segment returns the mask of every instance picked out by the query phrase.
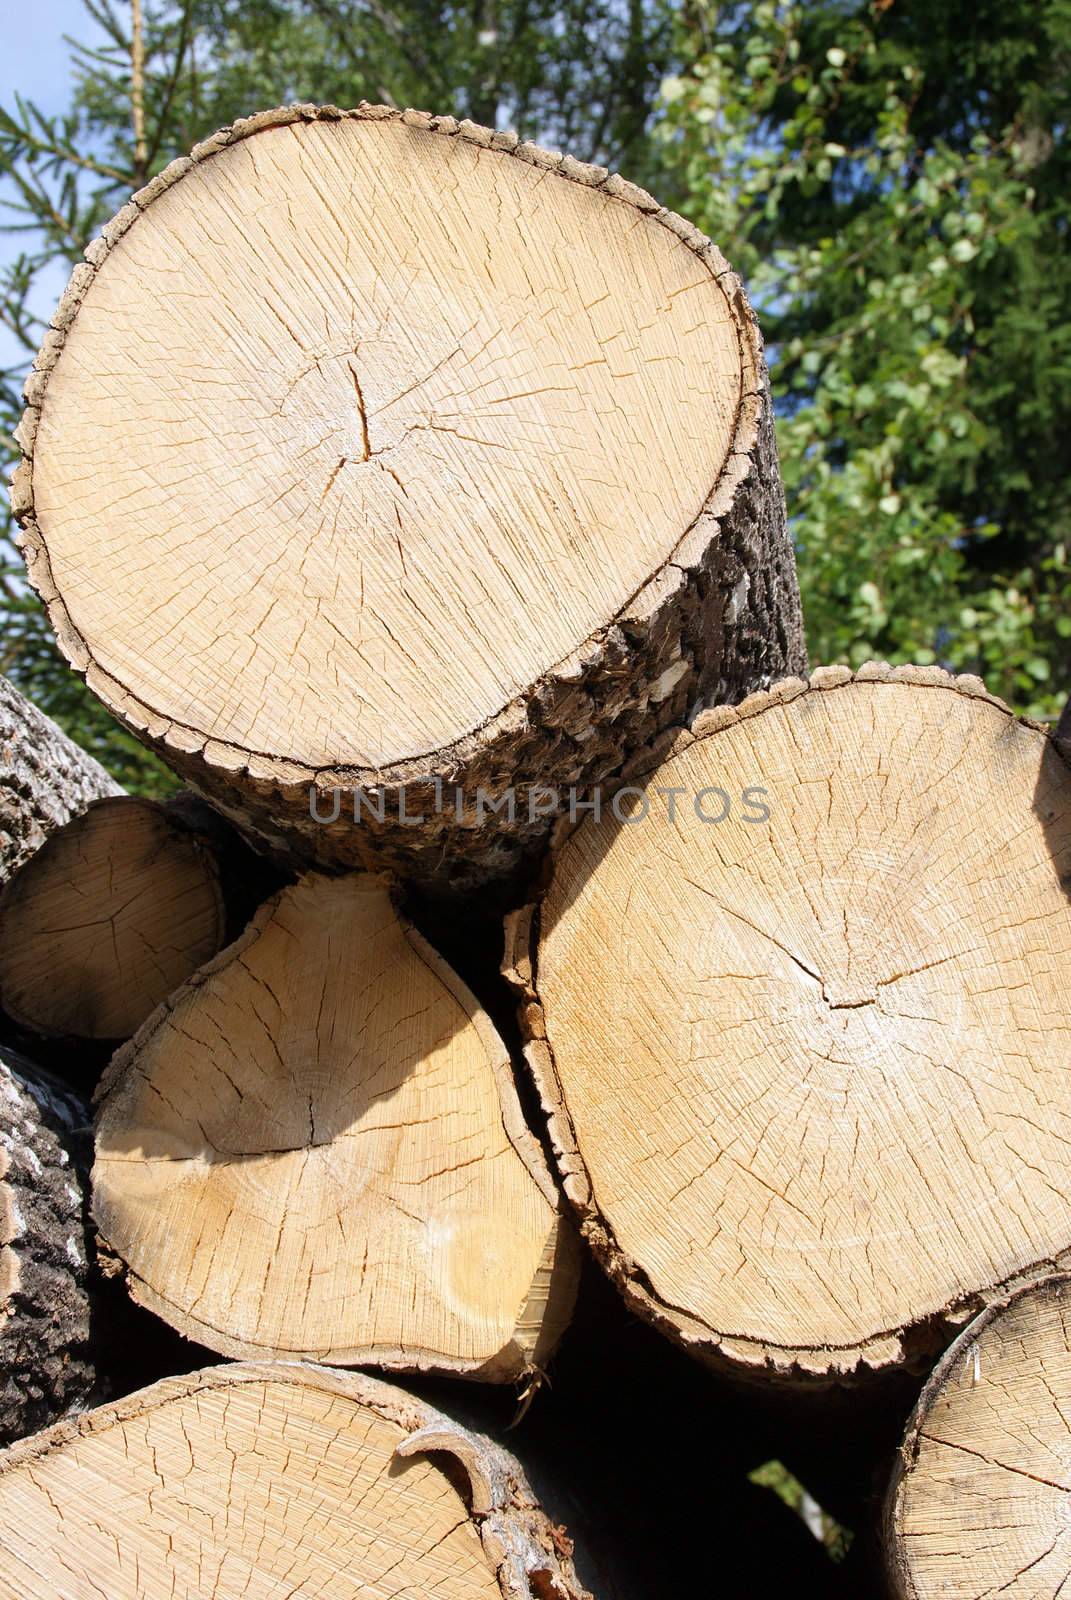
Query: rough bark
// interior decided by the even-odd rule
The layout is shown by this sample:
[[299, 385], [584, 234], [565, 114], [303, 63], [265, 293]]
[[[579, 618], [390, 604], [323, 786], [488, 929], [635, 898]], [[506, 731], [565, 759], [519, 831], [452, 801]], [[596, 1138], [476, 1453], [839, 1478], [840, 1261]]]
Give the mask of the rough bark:
[[106, 1244], [128, 1267], [133, 1297], [185, 1334], [228, 1356], [292, 1356], [404, 1370], [438, 1370], [507, 1383], [544, 1365], [570, 1316], [578, 1267], [576, 1242], [540, 1150], [523, 1121], [506, 1048], [469, 991], [396, 911], [381, 879], [311, 875], [265, 904], [243, 936], [175, 993], [117, 1055], [101, 1085], [93, 1182], [93, 1214]]
[[[688, 224], [618, 177], [470, 123], [365, 105], [352, 112], [306, 106], [268, 112], [225, 129], [166, 170], [119, 213], [77, 268], [27, 386], [27, 410], [18, 434], [25, 456], [12, 492], [30, 575], [46, 604], [63, 651], [109, 708], [195, 787], [273, 848], [299, 861], [328, 867], [386, 865], [423, 880], [475, 881], [506, 875], [545, 839], [551, 819], [542, 791], [588, 788], [616, 771], [629, 754], [697, 707], [736, 699], [804, 665], [804, 653], [792, 544], [787, 532], [760, 335], [741, 286], [716, 249]], [[191, 644], [178, 617], [157, 674], [135, 685], [120, 660], [131, 661], [127, 635], [140, 615], [136, 603], [117, 607], [115, 625], [96, 625], [93, 594], [106, 594], [116, 574], [109, 569], [91, 594], [54, 574], [50, 551], [98, 538], [108, 527], [120, 538], [123, 520], [101, 504], [99, 525], [91, 519], [76, 528], [68, 513], [72, 497], [63, 489], [82, 449], [93, 452], [96, 477], [111, 481], [99, 454], [122, 437], [124, 458], [114, 463], [120, 477], [134, 448], [128, 428], [114, 426], [122, 417], [123, 382], [111, 377], [109, 395], [97, 396], [92, 374], [100, 365], [98, 310], [106, 317], [112, 286], [128, 271], [131, 291], [155, 296], [154, 251], [158, 248], [169, 261], [185, 247], [193, 260], [204, 241], [198, 235], [203, 218], [217, 209], [224, 218], [265, 189], [273, 210], [265, 225], [265, 251], [275, 249], [270, 229], [286, 229], [283, 199], [299, 200], [274, 173], [273, 161], [289, 158], [296, 140], [330, 197], [315, 189], [315, 225], [329, 230], [341, 200], [331, 185], [333, 150], [344, 146], [346, 171], [353, 176], [363, 150], [375, 149], [375, 183], [402, 184], [410, 167], [435, 171], [436, 212], [427, 229], [471, 228], [486, 204], [486, 250], [497, 253], [496, 269], [507, 274], [530, 249], [532, 271], [549, 272], [557, 251], [550, 239], [513, 246], [504, 232], [529, 205], [543, 205], [541, 184], [550, 184], [556, 210], [568, 217], [561, 257], [571, 261], [575, 235], [584, 234], [584, 250], [576, 273], [557, 286], [562, 303], [573, 300], [591, 356], [586, 360], [570, 333], [560, 332], [561, 347], [513, 350], [510, 308], [521, 300], [494, 302], [483, 327], [458, 330], [458, 348], [475, 367], [474, 393], [456, 387], [447, 397], [454, 411], [406, 402], [414, 412], [405, 439], [435, 439], [436, 450], [470, 452], [444, 458], [454, 486], [450, 502], [497, 529], [485, 548], [476, 540], [470, 552], [462, 541], [442, 558], [443, 571], [418, 572], [423, 539], [435, 536], [437, 517], [411, 531], [410, 488], [380, 456], [399, 447], [387, 409], [428, 384], [454, 356], [447, 349], [430, 374], [400, 374], [376, 344], [382, 326], [355, 328], [352, 292], [344, 296], [347, 360], [336, 378], [341, 387], [326, 416], [357, 403], [362, 434], [340, 448], [325, 437], [313, 443], [288, 431], [288, 399], [295, 385], [337, 358], [332, 312], [318, 313], [316, 338], [304, 331], [301, 300], [313, 278], [306, 270], [294, 292], [298, 303], [276, 306], [277, 272], [258, 302], [271, 305], [271, 351], [285, 350], [295, 371], [257, 372], [259, 392], [277, 403], [243, 430], [278, 453], [300, 445], [305, 483], [322, 475], [320, 501], [334, 517], [331, 539], [339, 533], [338, 497], [350, 494], [355, 472], [378, 470], [377, 488], [396, 500], [361, 526], [391, 550], [389, 660], [351, 659], [351, 644], [380, 626], [375, 606], [365, 604], [363, 569], [357, 598], [353, 566], [360, 546], [348, 547], [323, 591], [304, 569], [271, 591], [285, 607], [291, 589], [318, 603], [307, 624], [316, 632], [322, 610], [332, 631], [324, 651], [334, 659], [287, 662], [281, 645], [272, 657], [272, 682], [247, 706], [240, 683], [223, 681], [238, 659], [259, 648], [258, 627], [267, 624], [267, 607], [260, 605], [257, 625], [243, 617], [237, 603]], [[460, 571], [481, 584], [490, 631], [469, 618], [439, 673], [429, 667], [420, 696], [410, 688], [377, 737], [360, 745], [343, 730], [357, 726], [357, 712], [443, 629], [429, 625], [426, 607], [438, 605]], [[548, 501], [541, 509], [511, 507], [496, 523], [493, 502], [510, 459], [486, 418], [496, 407], [522, 429], [506, 446], [523, 448], [527, 486], [540, 474], [553, 474], [565, 451], [578, 449], [566, 419], [595, 409], [584, 385], [596, 385], [605, 407], [606, 427], [584, 430], [587, 467], [576, 467], [586, 493], [609, 495], [604, 510], [580, 514], [563, 479], [548, 476]], [[453, 661], [472, 671], [493, 653], [517, 660], [522, 636], [534, 642], [530, 680], [509, 684], [505, 668], [470, 709], [413, 743], [416, 699], [445, 694]], [[326, 694], [338, 698], [339, 732], [313, 739], [309, 715], [299, 715], [286, 739], [237, 729], [259, 726], [263, 694], [284, 696], [293, 673], [305, 686], [318, 675]], [[647, 511], [656, 452], [676, 451], [684, 438], [704, 465], [692, 491], [677, 468], [666, 476], [666, 526], [644, 570], [623, 585], [617, 567], [629, 561], [657, 509]], [[184, 510], [184, 484], [199, 496], [205, 473], [191, 469], [180, 444], [166, 449], [166, 502], [178, 518], [182, 548], [190, 545], [192, 518], [202, 518], [204, 504]], [[687, 303], [696, 313], [657, 358], [641, 351], [642, 383], [626, 359], [612, 367], [606, 352], [617, 340], [623, 354], [633, 353], [663, 317], [677, 316]], [[640, 306], [624, 279], [632, 229], [669, 276]], [[164, 667], [179, 673], [186, 659], [198, 667], [200, 683], [225, 684], [217, 710], [192, 710], [199, 694], [172, 693], [163, 681]], [[374, 269], [383, 273], [387, 310], [398, 315], [407, 338], [405, 300], [420, 274], [390, 286], [399, 266], [391, 251]], [[444, 307], [472, 299], [485, 291], [483, 256], [465, 234], [472, 257], [472, 280], [464, 294], [455, 286], [439, 293], [440, 323]], [[630, 464], [602, 458], [604, 436], [635, 412]], [[508, 358], [524, 376], [520, 394], [497, 394], [492, 374], [482, 381], [482, 367]], [[590, 582], [607, 591], [572, 629], [575, 588]], [[544, 524], [562, 521], [563, 554], [534, 557]], [[458, 220], [441, 222], [456, 182], [477, 185]], [[686, 347], [689, 337], [724, 343], [724, 359], [694, 358]], [[358, 824], [352, 817], [354, 790], [374, 791], [384, 820], [365, 809]], [[421, 258], [421, 273], [443, 271], [458, 241], [451, 235], [446, 247]], [[242, 346], [235, 330], [227, 328], [214, 351], [224, 368]], [[516, 569], [518, 602], [495, 599], [500, 572]], [[489, 459], [481, 489], [466, 483], [474, 446]], [[194, 409], [213, 403], [213, 393], [182, 369]], [[72, 443], [72, 435], [106, 413], [109, 421], [103, 438]], [[529, 566], [546, 620], [529, 621], [530, 596], [523, 593]], [[349, 262], [348, 234], [328, 235], [323, 260], [343, 249]], [[332, 815], [334, 793], [342, 790], [340, 818], [328, 824], [311, 819], [310, 799], [320, 815]], [[216, 522], [205, 550], [205, 573], [219, 565]], [[515, 814], [481, 806], [480, 791], [495, 805], [515, 788]], [[209, 294], [229, 265], [215, 262], [204, 266]], [[350, 228], [363, 233], [365, 249], [375, 255], [377, 230], [360, 228], [351, 219]], [[125, 360], [121, 341], [108, 350], [108, 373]], [[460, 598], [443, 613], [452, 628], [466, 611]], [[666, 386], [673, 361], [685, 364], [679, 387]], [[617, 311], [616, 332], [587, 322]], [[238, 547], [235, 552], [248, 598], [248, 565]], [[339, 684], [354, 684], [348, 715]], [[517, 539], [503, 540], [502, 523], [517, 525]], [[599, 545], [612, 518], [610, 556]], [[588, 302], [580, 291], [591, 273], [595, 286]], [[73, 427], [62, 430], [67, 402], [73, 406]], [[365, 384], [372, 398], [365, 400], [359, 367], [368, 359]], [[177, 322], [179, 302], [169, 298], [167, 316]], [[263, 559], [254, 535], [250, 555], [255, 564]], [[144, 313], [158, 320], [163, 314], [155, 301]], [[271, 505], [289, 491], [281, 478]], [[141, 515], [145, 471], [133, 517]], [[420, 605], [408, 590], [420, 578]], [[154, 551], [160, 551], [159, 526], [154, 520]], [[689, 408], [684, 422], [671, 413], [679, 407]], [[252, 316], [242, 324], [243, 338], [250, 337]], [[559, 641], [559, 618], [571, 619]], [[383, 378], [383, 403], [372, 391]], [[207, 660], [218, 646], [226, 660]], [[244, 288], [240, 273], [228, 293]], [[395, 198], [394, 214], [410, 209]], [[543, 305], [529, 285], [528, 301]], [[554, 405], [530, 397], [551, 394]], [[605, 274], [608, 291], [597, 293]], [[148, 345], [140, 338], [140, 361]], [[633, 470], [642, 456], [644, 473]]]
[[260, 1593], [324, 1593], [345, 1600], [364, 1594], [418, 1595], [425, 1600], [592, 1600], [575, 1575], [567, 1533], [543, 1515], [517, 1462], [500, 1447], [411, 1396], [374, 1379], [303, 1364], [227, 1365], [168, 1380], [57, 1427], [0, 1456], [0, 1594], [105, 1592], [111, 1600], [169, 1600], [177, 1593], [211, 1593], [220, 1600]]
[[0, 1441], [7, 1443], [45, 1425], [86, 1400], [95, 1381], [89, 1354], [90, 1322], [82, 1176], [88, 1144], [88, 1111], [66, 1087], [10, 1050], [0, 1047]]
[[[634, 1307], [699, 1356], [740, 1373], [824, 1382], [922, 1362], [1013, 1277], [1068, 1258], [1071, 1210], [1063, 1177], [1069, 1126], [1065, 1093], [1071, 951], [1065, 887], [1071, 867], [1071, 775], [1046, 729], [1019, 721], [975, 679], [872, 663], [855, 674], [832, 667], [713, 712], [636, 766], [622, 814], [560, 830], [540, 905], [511, 919], [506, 968], [522, 997], [521, 1020], [563, 1182], [589, 1244]], [[742, 826], [740, 794], [761, 786], [767, 819]], [[701, 823], [693, 798], [709, 818], [725, 809], [713, 785], [729, 790], [736, 811], [718, 827]], [[956, 1217], [956, 1250], [940, 1244]]]
[[80, 749], [4, 678], [0, 676], [0, 883], [21, 867], [59, 827], [82, 812], [94, 799], [122, 794], [121, 788], [97, 762]]
[[0, 893], [0, 1005], [16, 1024], [38, 1034], [115, 1040], [128, 1038], [166, 996], [219, 950], [224, 941], [226, 916], [217, 860], [200, 836], [179, 823], [171, 809], [141, 798], [120, 796], [98, 800], [56, 832]]
[[956, 1339], [929, 1379], [906, 1431], [886, 1506], [886, 1545], [890, 1586], [897, 1600], [922, 1600], [945, 1595], [1005, 1595], [1013, 1600], [1053, 1600], [1067, 1589], [1071, 1567], [1067, 1546], [1068, 1420], [1071, 1391], [1071, 1277], [1056, 1276], [1022, 1286], [981, 1313]]

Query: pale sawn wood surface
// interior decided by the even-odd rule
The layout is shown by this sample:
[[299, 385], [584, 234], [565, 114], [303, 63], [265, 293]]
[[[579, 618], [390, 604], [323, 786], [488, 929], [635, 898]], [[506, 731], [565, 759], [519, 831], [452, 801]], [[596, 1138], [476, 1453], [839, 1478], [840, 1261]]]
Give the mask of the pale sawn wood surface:
[[502, 1450], [401, 1391], [368, 1377], [305, 1364], [223, 1365], [162, 1382], [45, 1432], [0, 1455], [0, 1596], [5, 1600], [85, 1600], [90, 1595], [120, 1600], [271, 1600], [287, 1594], [315, 1600], [530, 1600], [535, 1593], [559, 1600], [589, 1600], [516, 1462]]
[[12, 1020], [36, 1033], [98, 1039], [127, 1039], [166, 996], [220, 949], [225, 936], [225, 910], [218, 868], [209, 848], [153, 801], [125, 796], [97, 800], [52, 836], [0, 894], [0, 1004]]
[[536, 1142], [523, 1123], [506, 1048], [468, 990], [398, 914], [381, 879], [360, 875], [331, 879], [312, 874], [266, 903], [243, 936], [169, 999], [116, 1057], [100, 1090], [93, 1183], [93, 1214], [107, 1246], [127, 1264], [132, 1294], [179, 1330], [228, 1356], [306, 1357], [339, 1364], [452, 1371], [505, 1382], [544, 1362], [569, 1318], [578, 1270], [576, 1242]]
[[[871, 667], [827, 669], [703, 717], [659, 766], [636, 778], [652, 807], [645, 823], [584, 822], [558, 846], [531, 953], [523, 945], [528, 1052], [548, 1106], [563, 1175], [590, 1242], [639, 1308], [700, 1353], [752, 1370], [816, 1376], [900, 1363], [930, 1318], [953, 1326], [1015, 1276], [1071, 1249], [1067, 995], [1071, 986], [1071, 777], [1045, 731], [1018, 721], [974, 679], [953, 679], [937, 669]], [[708, 785], [737, 796], [731, 818], [715, 826], [696, 820], [691, 797]], [[747, 785], [763, 786], [770, 820], [748, 826], [737, 797]], [[657, 790], [678, 787], [678, 822], [670, 824]], [[717, 816], [723, 802], [709, 793], [704, 808]]]
[[907, 1432], [886, 1512], [890, 1581], [901, 1600], [933, 1600], [947, 1596], [973, 1600], [998, 1594], [1012, 1600], [1055, 1600], [1071, 1587], [1068, 1505], [1071, 1492], [1071, 1278], [1057, 1276], [1023, 1287], [970, 1324], [947, 1353], [927, 1385]]
[[[694, 227], [618, 176], [467, 122], [365, 105], [281, 108], [235, 123], [156, 176], [107, 226], [76, 270], [28, 381], [13, 499], [23, 551], [65, 654], [112, 711], [231, 817], [304, 864], [402, 866], [421, 879], [467, 868], [476, 882], [507, 874], [550, 826], [527, 812], [526, 787], [601, 776], [694, 704], [736, 697], [804, 664], [802, 626], [759, 333], [738, 278]], [[385, 824], [354, 826], [350, 804], [333, 827], [310, 823], [308, 793], [381, 786], [390, 802]], [[462, 787], [461, 815], [447, 802], [416, 828], [399, 821], [399, 789], [424, 777]], [[522, 788], [517, 815], [479, 810], [478, 789], [498, 799], [511, 784]]]

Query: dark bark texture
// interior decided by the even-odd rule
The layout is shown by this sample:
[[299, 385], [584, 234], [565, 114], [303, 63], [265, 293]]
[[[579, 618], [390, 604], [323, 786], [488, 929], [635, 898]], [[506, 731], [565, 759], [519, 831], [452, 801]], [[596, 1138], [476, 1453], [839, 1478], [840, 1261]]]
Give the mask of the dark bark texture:
[[101, 765], [72, 742], [53, 722], [23, 697], [13, 685], [0, 676], [0, 883], [11, 875], [65, 822], [84, 811], [92, 800], [124, 792]]
[[95, 1381], [89, 1355], [90, 1323], [85, 1205], [82, 1175], [89, 1148], [87, 1109], [67, 1087], [10, 1050], [0, 1047], [0, 1443], [7, 1443], [45, 1425], [86, 1400]]

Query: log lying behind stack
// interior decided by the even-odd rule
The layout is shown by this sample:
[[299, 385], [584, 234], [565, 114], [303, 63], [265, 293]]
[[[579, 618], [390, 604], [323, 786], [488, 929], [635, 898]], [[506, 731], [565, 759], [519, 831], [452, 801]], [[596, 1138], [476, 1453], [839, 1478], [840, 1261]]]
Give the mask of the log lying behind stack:
[[89, 1350], [90, 1327], [83, 1189], [79, 1171], [80, 1139], [88, 1146], [88, 1111], [67, 1088], [15, 1053], [0, 1046], [0, 1444], [48, 1424], [73, 1405], [84, 1401], [95, 1383]]
[[311, 875], [265, 904], [244, 935], [170, 998], [116, 1057], [101, 1087], [93, 1191], [94, 1216], [107, 1245], [128, 1265], [133, 1296], [184, 1333], [229, 1356], [297, 1355], [339, 1363], [454, 1372], [505, 1382], [544, 1362], [570, 1316], [578, 1266], [576, 1243], [537, 1144], [524, 1125], [506, 1049], [466, 988], [397, 913], [382, 880], [361, 874], [334, 879]]
[[[716, 250], [688, 224], [618, 177], [470, 124], [367, 105], [349, 113], [303, 106], [265, 113], [230, 127], [166, 170], [121, 211], [76, 270], [29, 382], [14, 500], [29, 568], [67, 656], [105, 703], [192, 784], [270, 841], [315, 864], [399, 863], [418, 876], [500, 873], [550, 826], [543, 805], [531, 816], [527, 786], [590, 784], [699, 700], [735, 698], [804, 661], [794, 561], [785, 523], [760, 338], [739, 283]], [[376, 787], [384, 814], [353, 821], [353, 786]], [[310, 820], [310, 785], [328, 817], [334, 788], [348, 791], [333, 825]], [[424, 786], [399, 818], [399, 788], [418, 779]], [[503, 809], [481, 811], [480, 788]], [[511, 817], [506, 790], [521, 786]]]
[[0, 899], [0, 1006], [14, 1022], [39, 1034], [101, 1039], [127, 1039], [167, 995], [220, 949], [225, 935], [225, 910], [217, 861], [198, 835], [180, 824], [168, 808], [147, 800], [122, 796], [94, 802], [84, 814], [56, 833], [6, 887]]
[[155, 1385], [25, 1442], [0, 1458], [0, 1597], [16, 1600], [32, 1595], [105, 1594], [112, 1600], [170, 1600], [176, 1596], [239, 1600], [252, 1595], [330, 1595], [333, 1600], [392, 1595], [438, 1600], [591, 1600], [576, 1577], [564, 1536], [538, 1508], [518, 1463], [498, 1447], [399, 1390], [370, 1378], [310, 1366], [254, 1364], [217, 1367]]
[[55, 830], [82, 812], [92, 800], [122, 793], [121, 788], [99, 764], [65, 736], [57, 726], [18, 692], [8, 680], [0, 675], [0, 882], [4, 881], [32, 856]]
[[946, 1595], [1001, 1595], [1017, 1600], [1060, 1595], [1068, 1585], [1068, 1498], [1071, 1488], [1071, 1278], [1056, 1276], [1021, 1288], [977, 1317], [951, 1346], [926, 1386], [907, 1432], [887, 1508], [887, 1543], [892, 1591], [903, 1600], [923, 1600]]
[[[827, 669], [702, 717], [626, 801], [632, 823], [584, 821], [557, 849], [531, 949], [518, 919], [510, 964], [526, 995], [523, 1017], [563, 1176], [589, 1242], [637, 1307], [702, 1356], [799, 1378], [887, 1366], [915, 1357], [1018, 1273], [1071, 1251], [1071, 1195], [1068, 1188], [1071, 919], [1062, 881], [1071, 869], [1071, 776], [1046, 733], [1017, 721], [973, 679], [953, 679], [936, 669], [870, 668]], [[769, 820], [746, 826], [741, 794], [761, 786]]]

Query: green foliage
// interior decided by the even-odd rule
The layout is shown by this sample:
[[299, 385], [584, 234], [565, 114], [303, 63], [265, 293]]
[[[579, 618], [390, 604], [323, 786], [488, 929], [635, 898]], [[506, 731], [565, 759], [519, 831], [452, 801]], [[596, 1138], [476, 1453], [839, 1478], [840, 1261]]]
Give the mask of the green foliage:
[[[409, 0], [147, 0], [143, 26], [144, 78], [136, 94], [127, 0], [84, 0], [103, 42], [92, 50], [72, 46], [78, 76], [70, 110], [54, 118], [21, 101], [0, 110], [0, 192], [23, 253], [0, 272], [0, 319], [17, 356], [0, 377], [0, 444], [11, 459], [21, 382], [67, 268], [132, 188], [217, 126], [266, 105], [294, 99], [411, 103], [506, 126], [621, 168], [674, 203], [721, 243], [759, 304], [771, 353], [785, 481], [798, 548], [812, 658], [856, 662], [873, 655], [977, 670], [1020, 710], [1052, 715], [1071, 677], [1067, 456], [1071, 356], [1068, 118], [1071, 0], [755, 0], [686, 0], [474, 0], [467, 6]], [[9, 533], [0, 532], [0, 668], [134, 788], [158, 789], [171, 780], [113, 723], [59, 659], [38, 603], [27, 591]]]
[[853, 1534], [817, 1505], [803, 1485], [779, 1460], [769, 1460], [748, 1474], [749, 1481], [757, 1486], [770, 1490], [807, 1523], [811, 1530], [825, 1546], [832, 1560], [838, 1562], [844, 1561], [852, 1544]]
[[1071, 5], [982, 0], [969, 12], [956, 0], [879, 0], [874, 4], [761, 2], [693, 10], [682, 25], [681, 68], [662, 85], [665, 115], [657, 134], [689, 215], [726, 246], [759, 304], [772, 358], [787, 498], [797, 540], [810, 648], [815, 660], [935, 661], [982, 673], [991, 687], [1025, 712], [1052, 715], [1068, 687], [1071, 631], [1067, 553], [1071, 532], [1066, 464], [1071, 370], [1071, 286], [1067, 129]]

